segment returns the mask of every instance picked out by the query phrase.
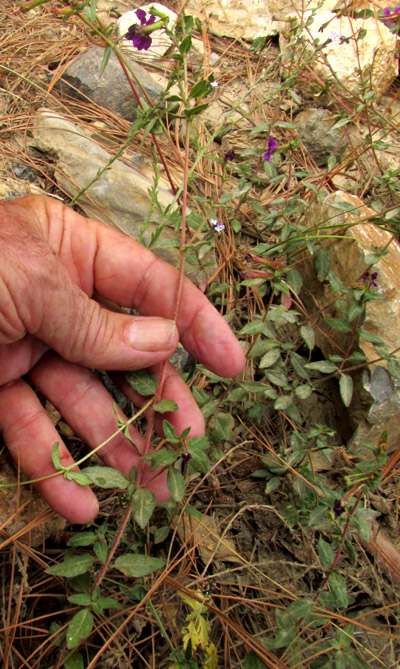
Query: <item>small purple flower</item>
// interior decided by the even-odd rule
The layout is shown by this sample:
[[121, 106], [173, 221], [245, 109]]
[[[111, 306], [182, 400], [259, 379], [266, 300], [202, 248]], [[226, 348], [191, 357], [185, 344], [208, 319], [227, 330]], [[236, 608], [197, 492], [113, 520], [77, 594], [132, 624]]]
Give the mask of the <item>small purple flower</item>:
[[263, 159], [269, 162], [271, 162], [273, 153], [276, 149], [278, 145], [276, 140], [274, 139], [272, 135], [270, 135], [268, 139], [267, 151], [262, 155]]
[[152, 41], [150, 34], [143, 32], [141, 27], [153, 25], [156, 20], [156, 17], [152, 15], [146, 21], [146, 12], [141, 9], [137, 9], [135, 12], [141, 24], [134, 24], [129, 27], [128, 32], [124, 35], [125, 39], [132, 41], [133, 46], [139, 50], [147, 50], [150, 48]]
[[336, 499], [334, 502], [333, 511], [335, 518], [337, 518], [345, 511], [345, 507], [343, 507], [340, 500]]
[[229, 149], [225, 154], [223, 160], [224, 163], [235, 160], [236, 155], [234, 149]]
[[385, 7], [383, 10], [383, 15], [386, 19], [386, 23], [392, 23], [396, 22], [396, 20], [395, 16], [400, 14], [400, 4], [393, 9], [390, 7]]
[[378, 272], [376, 271], [371, 273], [371, 275], [369, 271], [367, 271], [362, 275], [362, 279], [364, 283], [364, 285], [368, 288], [377, 288], [378, 286], [377, 280], [378, 276]]

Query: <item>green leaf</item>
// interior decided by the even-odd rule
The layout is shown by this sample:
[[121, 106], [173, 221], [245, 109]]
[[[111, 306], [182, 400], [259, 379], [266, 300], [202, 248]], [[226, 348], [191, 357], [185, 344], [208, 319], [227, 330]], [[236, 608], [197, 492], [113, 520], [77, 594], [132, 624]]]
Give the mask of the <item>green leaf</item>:
[[204, 97], [206, 93], [210, 90], [210, 85], [208, 81], [204, 79], [202, 79], [194, 85], [191, 89], [189, 93], [189, 99], [193, 98], [198, 99]]
[[314, 608], [314, 604], [312, 600], [306, 598], [302, 598], [293, 602], [282, 612], [277, 620], [279, 627], [285, 628], [289, 626], [296, 625], [300, 619], [304, 618], [310, 615]]
[[71, 604], [75, 604], [79, 606], [90, 606], [92, 602], [92, 597], [88, 594], [75, 594], [68, 596], [67, 599]]
[[341, 318], [331, 318], [325, 317], [324, 322], [330, 327], [336, 331], [340, 332], [345, 333], [351, 332], [352, 329], [347, 322], [347, 321]]
[[360, 216], [360, 212], [354, 205], [347, 201], [341, 201], [333, 204], [332, 203], [332, 207], [348, 213], [352, 213]]
[[245, 390], [248, 393], [252, 393], [256, 394], [265, 392], [266, 386], [265, 388], [265, 383], [257, 381], [239, 381], [239, 385], [241, 389]]
[[61, 463], [59, 451], [59, 442], [55, 442], [52, 448], [51, 454], [51, 458], [54, 466], [57, 471], [65, 469]]
[[97, 540], [94, 545], [93, 548], [96, 556], [98, 560], [102, 563], [104, 563], [107, 557], [108, 551], [108, 546], [107, 542], [103, 539], [101, 540]]
[[253, 652], [255, 651], [250, 651], [246, 656], [244, 659], [243, 664], [243, 669], [265, 669], [266, 667], [265, 663]]
[[329, 576], [328, 580], [335, 603], [338, 608], [346, 608], [349, 602], [348, 598], [346, 585], [346, 581], [343, 576], [342, 576], [336, 572], [332, 572]]
[[177, 502], [180, 502], [183, 498], [185, 490], [185, 480], [182, 474], [176, 469], [172, 467], [168, 470], [167, 483], [168, 489], [171, 494], [172, 499]]
[[264, 491], [264, 492], [267, 496], [279, 488], [282, 480], [280, 476], [274, 476], [267, 482]]
[[179, 45], [179, 50], [182, 56], [188, 53], [192, 45], [192, 39], [191, 35], [187, 35], [182, 41]]
[[140, 394], [144, 396], [150, 396], [155, 394], [157, 390], [158, 384], [158, 379], [151, 374], [145, 369], [141, 369], [134, 372], [128, 372], [126, 375], [126, 379], [132, 388]]
[[99, 465], [95, 465], [83, 469], [82, 471], [90, 480], [94, 484], [99, 487], [107, 489], [111, 488], [126, 489], [129, 485], [129, 480], [120, 472], [113, 468]]
[[274, 638], [273, 644], [273, 648], [285, 648], [289, 646], [293, 642], [297, 635], [297, 629], [294, 627], [287, 627], [280, 629], [277, 633]]
[[352, 399], [353, 391], [353, 381], [351, 377], [347, 374], [341, 374], [339, 381], [340, 394], [343, 402], [347, 408], [350, 404]]
[[220, 412], [215, 417], [213, 425], [214, 430], [218, 438], [222, 441], [227, 441], [230, 439], [233, 427], [234, 427], [234, 421], [233, 417], [229, 414]]
[[209, 458], [203, 450], [191, 444], [191, 442], [195, 440], [190, 440], [187, 444], [188, 451], [192, 458], [189, 463], [189, 472], [193, 472], [200, 471], [205, 474], [209, 473], [210, 465]]
[[92, 604], [93, 610], [97, 613], [101, 614], [104, 610], [109, 609], [117, 609], [121, 608], [122, 604], [110, 597], [102, 597]]
[[132, 514], [134, 519], [142, 529], [146, 526], [151, 516], [156, 505], [156, 498], [154, 493], [148, 489], [138, 488], [132, 496]]
[[366, 330], [362, 328], [359, 328], [358, 332], [359, 336], [365, 340], [366, 341], [379, 346], [384, 346], [385, 342], [379, 337], [373, 333]]
[[81, 532], [83, 533], [78, 533], [71, 537], [67, 542], [67, 546], [87, 546], [92, 544], [96, 541], [97, 537], [96, 532]]
[[151, 463], [151, 471], [158, 467], [167, 467], [175, 463], [176, 460], [180, 457], [178, 452], [171, 450], [163, 448], [158, 451], [153, 453], [150, 453], [142, 458], [144, 460]]
[[298, 386], [297, 386], [294, 392], [295, 392], [296, 397], [297, 397], [302, 400], [306, 399], [312, 394], [313, 390], [312, 386], [311, 386], [307, 384], [303, 384]]
[[175, 444], [177, 444], [180, 442], [180, 438], [177, 434], [174, 427], [173, 426], [170, 422], [165, 419], [163, 421], [163, 430], [165, 438], [168, 442]]
[[131, 577], [143, 577], [148, 575], [161, 568], [165, 565], [164, 561], [158, 558], [150, 557], [144, 554], [132, 553], [128, 553], [117, 558], [114, 563], [114, 567], [120, 571], [125, 575]]
[[300, 329], [300, 334], [307, 346], [310, 351], [314, 350], [315, 342], [315, 335], [313, 327], [310, 325], [306, 325], [308, 326], [302, 326]]
[[304, 368], [306, 363], [306, 359], [294, 352], [290, 352], [290, 361], [293, 369], [299, 377], [305, 380], [309, 380], [309, 375], [306, 369]]
[[154, 543], [157, 544], [161, 543], [168, 537], [170, 530], [169, 526], [167, 525], [163, 525], [165, 526], [158, 527], [155, 532], [154, 535]]
[[84, 669], [84, 665], [83, 658], [80, 652], [76, 651], [74, 651], [70, 657], [69, 657], [65, 660], [63, 665], [64, 669]]
[[262, 357], [260, 361], [259, 366], [261, 369], [264, 368], [272, 367], [280, 358], [280, 348], [276, 348], [269, 351]]
[[79, 645], [80, 641], [88, 636], [92, 630], [94, 621], [93, 616], [88, 607], [80, 611], [74, 616], [69, 624], [66, 634], [67, 648], [72, 649]]
[[254, 320], [254, 321], [247, 323], [238, 333], [239, 335], [250, 334], [258, 334], [263, 332], [265, 325], [264, 321], [258, 320]]
[[195, 115], [202, 113], [209, 105], [208, 103], [204, 103], [188, 109], [184, 109], [184, 114], [186, 118], [190, 118]]
[[278, 410], [285, 411], [293, 402], [292, 397], [290, 396], [280, 395], [276, 400], [274, 404], [274, 409], [278, 411]]
[[153, 405], [153, 409], [157, 412], [159, 413], [174, 412], [178, 411], [179, 408], [176, 402], [172, 400], [164, 399], [157, 403], [158, 404]]
[[352, 302], [349, 307], [347, 315], [347, 317], [350, 324], [355, 318], [359, 316], [363, 313], [365, 308], [363, 304], [361, 303], [356, 302]]
[[301, 275], [296, 269], [292, 269], [287, 272], [286, 276], [286, 280], [289, 286], [293, 291], [295, 295], [299, 295], [303, 284], [303, 280]]
[[109, 61], [112, 51], [112, 49], [110, 45], [106, 46], [104, 50], [103, 57], [100, 70], [100, 76], [103, 74]]
[[322, 373], [330, 374], [337, 371], [337, 366], [331, 362], [325, 360], [304, 364], [305, 368], [314, 371], [318, 371]]
[[44, 571], [48, 574], [70, 578], [87, 572], [91, 567], [95, 559], [89, 554], [81, 554], [70, 558], [68, 558], [61, 563], [51, 566]]
[[328, 275], [328, 280], [333, 291], [338, 294], [343, 294], [345, 291], [346, 287], [344, 283], [331, 271], [330, 271]]
[[84, 472], [80, 471], [76, 472], [72, 471], [66, 471], [63, 476], [67, 480], [73, 481], [80, 485], [85, 486], [89, 485], [93, 482], [91, 480]]
[[277, 386], [280, 387], [284, 387], [288, 384], [288, 380], [286, 376], [282, 371], [278, 370], [267, 370], [264, 372], [266, 377], [272, 384]]
[[322, 566], [328, 569], [333, 563], [335, 555], [329, 543], [324, 540], [319, 536], [318, 545], [318, 553]]
[[314, 257], [315, 266], [317, 271], [317, 276], [319, 281], [323, 282], [328, 276], [330, 268], [330, 257], [327, 251], [320, 248], [316, 253]]

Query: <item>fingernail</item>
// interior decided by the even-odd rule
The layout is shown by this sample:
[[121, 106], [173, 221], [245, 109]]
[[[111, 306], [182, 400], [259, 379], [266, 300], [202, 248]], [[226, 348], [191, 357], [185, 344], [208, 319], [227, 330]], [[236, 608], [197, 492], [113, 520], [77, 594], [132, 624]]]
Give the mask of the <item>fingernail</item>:
[[166, 319], [154, 317], [145, 318], [141, 317], [137, 317], [127, 328], [127, 337], [129, 342], [132, 347], [140, 351], [160, 351], [170, 349], [175, 338], [176, 328], [174, 321]]

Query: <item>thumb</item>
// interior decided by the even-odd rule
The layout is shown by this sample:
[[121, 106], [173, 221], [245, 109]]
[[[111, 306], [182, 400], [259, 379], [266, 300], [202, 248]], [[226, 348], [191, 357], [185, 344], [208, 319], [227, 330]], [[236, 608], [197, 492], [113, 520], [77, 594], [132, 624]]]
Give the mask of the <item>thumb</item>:
[[157, 317], [130, 316], [122, 313], [116, 313], [101, 306], [87, 295], [71, 278], [58, 255], [46, 254], [33, 263], [29, 262], [29, 271], [24, 267], [24, 281], [19, 275], [10, 290], [17, 313], [21, 316], [23, 326], [27, 332], [34, 335], [60, 354], [65, 359], [85, 366], [112, 369], [136, 369], [146, 367], [169, 357], [176, 347], [179, 337], [174, 321]]

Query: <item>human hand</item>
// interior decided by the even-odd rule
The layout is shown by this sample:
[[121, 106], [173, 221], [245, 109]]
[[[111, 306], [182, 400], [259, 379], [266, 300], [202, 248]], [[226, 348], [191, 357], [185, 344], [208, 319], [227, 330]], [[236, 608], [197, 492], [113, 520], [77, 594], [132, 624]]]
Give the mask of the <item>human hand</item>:
[[[203, 294], [185, 277], [176, 325], [172, 320], [177, 291], [178, 274], [175, 269], [133, 240], [105, 226], [82, 216], [53, 199], [43, 196], [31, 196], [0, 204], [0, 427], [11, 455], [31, 480], [54, 473], [50, 450], [56, 440], [60, 442], [61, 463], [66, 467], [74, 462], [32, 388], [21, 376], [28, 373], [32, 385], [54, 404], [78, 436], [93, 449], [117, 430], [112, 398], [89, 368], [131, 371], [149, 366], [157, 376], [163, 361], [171, 355], [180, 339], [187, 350], [217, 375], [234, 377], [244, 369], [244, 355], [240, 345], [225, 322]], [[42, 495], [57, 512], [72, 522], [87, 523], [98, 514], [98, 502], [92, 490], [58, 476], [36, 484]], [[180, 409], [169, 418], [178, 433], [190, 425], [190, 438], [204, 433], [204, 420], [186, 385], [168, 363], [162, 398], [175, 399]], [[104, 462], [128, 475], [132, 467], [138, 464], [139, 456], [125, 437], [120, 434], [98, 452]], [[92, 299], [93, 295], [136, 310], [141, 316], [133, 316], [108, 310]], [[160, 502], [169, 497], [165, 476], [161, 475], [148, 483]], [[139, 449], [143, 448], [143, 438], [132, 426], [131, 435]], [[120, 386], [133, 401], [139, 399], [121, 378]]]

